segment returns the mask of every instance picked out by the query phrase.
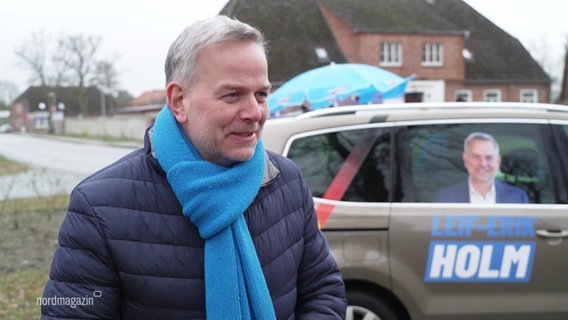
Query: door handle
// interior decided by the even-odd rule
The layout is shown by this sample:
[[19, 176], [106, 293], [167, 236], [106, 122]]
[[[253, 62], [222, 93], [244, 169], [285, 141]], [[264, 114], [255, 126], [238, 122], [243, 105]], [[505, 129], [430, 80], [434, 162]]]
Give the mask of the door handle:
[[540, 230], [536, 230], [536, 234], [541, 237], [550, 238], [561, 238], [568, 237], [568, 230], [556, 230], [538, 229]]

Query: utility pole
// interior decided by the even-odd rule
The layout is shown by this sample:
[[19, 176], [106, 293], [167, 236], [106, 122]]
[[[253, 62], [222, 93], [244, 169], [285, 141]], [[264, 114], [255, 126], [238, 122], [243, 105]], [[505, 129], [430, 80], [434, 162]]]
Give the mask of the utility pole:
[[53, 116], [54, 113], [57, 109], [57, 99], [56, 94], [53, 90], [48, 93], [48, 98], [52, 99], [51, 100], [48, 106], [48, 130], [49, 134], [54, 134], [55, 132]]

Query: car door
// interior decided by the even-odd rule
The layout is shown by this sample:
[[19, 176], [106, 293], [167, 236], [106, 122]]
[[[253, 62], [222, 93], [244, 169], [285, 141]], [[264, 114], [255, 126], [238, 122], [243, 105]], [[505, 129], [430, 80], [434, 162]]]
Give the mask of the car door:
[[[393, 196], [391, 160], [392, 123], [369, 124], [337, 127], [325, 130], [314, 130], [292, 136], [283, 153], [298, 165], [314, 197], [315, 208], [320, 226], [323, 230], [345, 281], [349, 283], [368, 283], [385, 288], [390, 288], [390, 279], [388, 259], [388, 226], [390, 210], [390, 202]], [[356, 293], [368, 295], [371, 300], [384, 298], [374, 290], [371, 294], [365, 290]], [[353, 287], [348, 293], [349, 306], [357, 302], [353, 295]]]
[[[465, 119], [433, 122], [413, 122], [396, 124], [395, 137], [397, 145], [396, 163], [400, 165], [397, 181], [402, 192], [392, 205], [389, 227], [389, 258], [392, 277], [392, 290], [404, 303], [413, 319], [502, 319], [506, 316], [518, 319], [559, 319], [568, 317], [568, 278], [566, 274], [568, 263], [568, 208], [566, 204], [565, 169], [561, 159], [567, 159], [568, 148], [557, 146], [559, 139], [551, 133], [567, 131], [552, 130], [548, 120], [500, 119], [469, 120]], [[436, 203], [439, 189], [468, 181], [461, 156], [465, 137], [475, 131], [490, 133], [499, 142], [502, 159], [496, 179], [502, 183], [521, 189], [528, 195], [530, 203], [475, 204], [471, 203]]]

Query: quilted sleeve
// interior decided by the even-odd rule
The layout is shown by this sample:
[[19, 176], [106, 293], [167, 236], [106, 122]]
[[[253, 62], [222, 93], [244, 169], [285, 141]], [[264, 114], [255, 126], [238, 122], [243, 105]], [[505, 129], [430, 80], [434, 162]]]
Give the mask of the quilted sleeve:
[[48, 280], [41, 301], [41, 319], [120, 319], [120, 312], [119, 279], [105, 240], [103, 229], [96, 215], [95, 209], [89, 205], [88, 199], [81, 193], [80, 189], [75, 189], [71, 195], [68, 211], [59, 232], [59, 246], [54, 255]]
[[299, 273], [298, 284], [298, 303], [296, 311], [296, 319], [344, 319], [347, 305], [344, 284], [334, 258], [331, 253], [326, 240], [324, 236], [318, 227], [317, 218], [314, 209], [314, 203], [307, 186], [304, 181], [302, 188], [302, 193], [304, 196], [305, 223], [304, 236], [304, 252]]

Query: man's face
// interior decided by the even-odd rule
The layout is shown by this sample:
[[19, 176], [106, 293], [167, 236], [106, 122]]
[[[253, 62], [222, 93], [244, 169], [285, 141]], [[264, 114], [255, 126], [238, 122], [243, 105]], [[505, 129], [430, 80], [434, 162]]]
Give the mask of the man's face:
[[468, 148], [462, 155], [464, 165], [468, 172], [470, 178], [473, 183], [491, 183], [495, 177], [497, 169], [499, 168], [501, 159], [494, 145], [491, 141], [481, 140], [473, 140], [469, 142]]
[[198, 76], [193, 86], [185, 92], [183, 104], [188, 117], [187, 124], [184, 129], [203, 159], [221, 165], [228, 165], [234, 162], [243, 161], [250, 159], [261, 136], [263, 127], [268, 115], [268, 105], [267, 98], [270, 88], [266, 58], [263, 49], [253, 42], [235, 42], [218, 44], [210, 47], [201, 52], [197, 60], [198, 68]]

